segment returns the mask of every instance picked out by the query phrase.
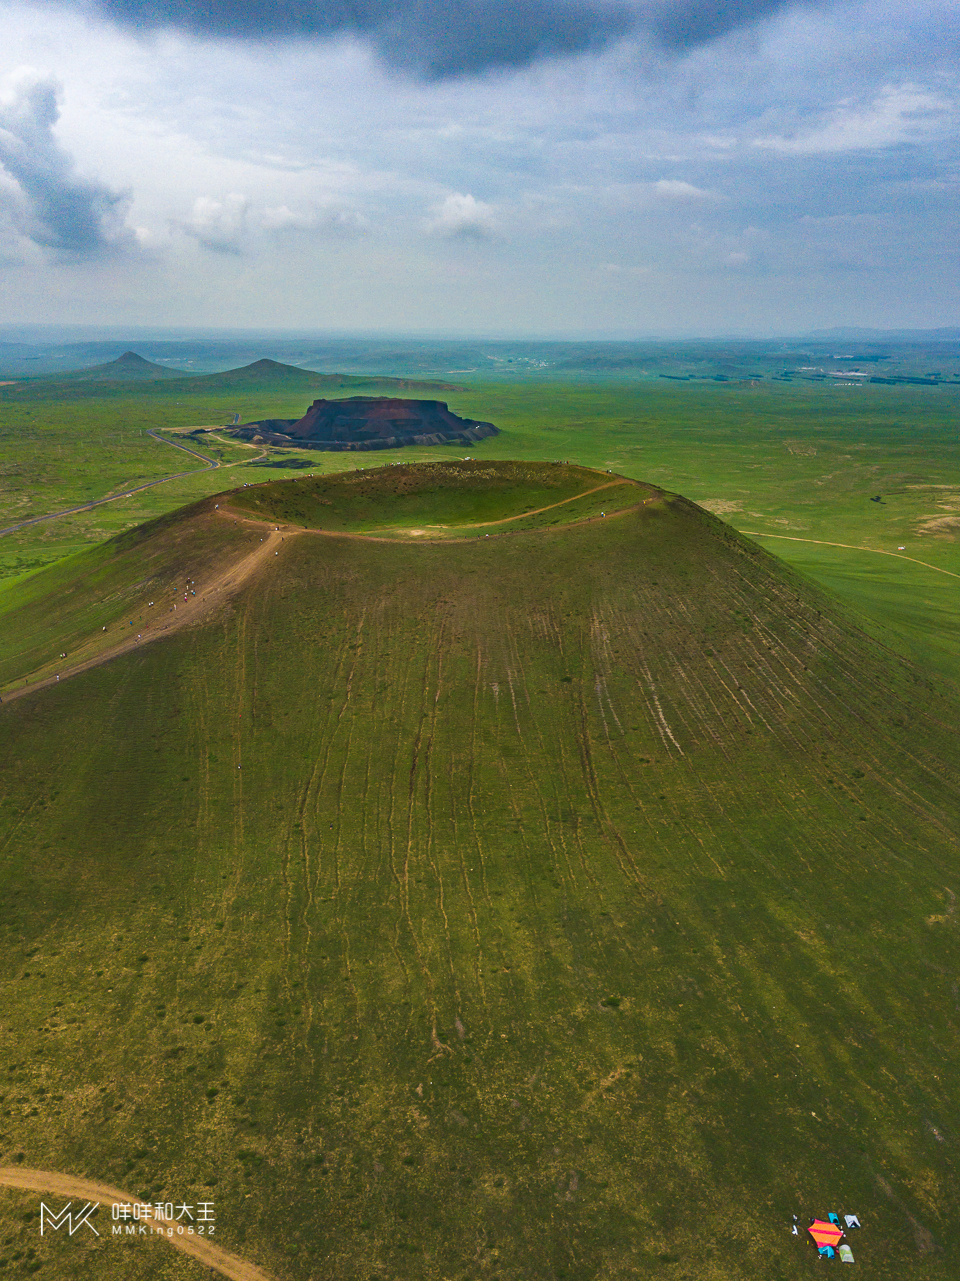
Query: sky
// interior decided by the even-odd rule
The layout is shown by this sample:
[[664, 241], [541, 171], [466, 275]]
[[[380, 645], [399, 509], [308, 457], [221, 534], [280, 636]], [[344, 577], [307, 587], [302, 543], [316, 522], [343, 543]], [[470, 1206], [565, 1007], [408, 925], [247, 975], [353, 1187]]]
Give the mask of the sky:
[[960, 293], [960, 8], [954, 0], [512, 0], [183, 0], [0, 0], [0, 323], [242, 327], [469, 336], [646, 337], [796, 334], [836, 325], [923, 328], [957, 324]]

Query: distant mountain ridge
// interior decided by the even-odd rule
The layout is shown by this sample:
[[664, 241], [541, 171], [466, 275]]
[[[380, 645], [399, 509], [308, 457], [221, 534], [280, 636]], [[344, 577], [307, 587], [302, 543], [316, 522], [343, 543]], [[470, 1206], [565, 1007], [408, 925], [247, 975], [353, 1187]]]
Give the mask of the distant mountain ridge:
[[841, 326], [832, 328], [812, 330], [802, 336], [806, 338], [871, 341], [883, 342], [896, 341], [960, 341], [960, 327], [944, 327], [932, 329], [885, 329]]
[[272, 390], [313, 392], [329, 389], [387, 389], [398, 392], [419, 391], [460, 391], [460, 385], [439, 381], [319, 372], [263, 358], [241, 367], [209, 374], [192, 373], [168, 368], [145, 359], [131, 350], [108, 363], [74, 371], [17, 380], [16, 395], [49, 398], [53, 393], [73, 396], [118, 394], [131, 384], [153, 384], [151, 391], [158, 391], [161, 382], [164, 394], [228, 391], [244, 392]]
[[248, 365], [221, 373], [191, 376], [191, 384], [209, 388], [242, 388], [265, 381], [281, 382], [292, 387], [342, 386], [349, 387], [377, 383], [407, 390], [425, 387], [440, 390], [460, 390], [456, 385], [433, 381], [419, 382], [414, 380], [333, 373], [325, 374], [264, 358]]

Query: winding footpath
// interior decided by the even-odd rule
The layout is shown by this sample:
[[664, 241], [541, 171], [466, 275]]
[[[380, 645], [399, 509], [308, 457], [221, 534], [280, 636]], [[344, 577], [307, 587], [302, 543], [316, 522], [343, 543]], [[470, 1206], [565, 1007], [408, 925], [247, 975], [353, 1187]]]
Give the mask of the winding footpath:
[[[150, 630], [150, 635], [131, 636], [32, 681], [27, 676], [23, 684], [5, 689], [1, 702], [7, 703], [103, 664], [119, 656], [142, 648], [154, 640], [168, 636], [200, 620], [222, 604], [274, 555], [278, 554], [283, 540], [306, 536], [410, 545], [430, 543], [461, 543], [475, 540], [479, 535], [464, 537], [436, 536], [440, 528], [409, 530], [402, 538], [392, 534], [358, 533], [275, 524], [226, 507], [220, 507], [217, 512], [220, 517], [264, 531], [263, 541], [209, 581], [198, 585], [196, 597], [180, 605], [178, 610]], [[742, 530], [746, 536], [776, 538], [891, 556], [954, 577], [960, 575], [902, 554], [838, 543]], [[580, 494], [543, 508], [495, 521], [460, 527], [464, 530], [508, 526], [514, 521], [562, 506], [586, 495]], [[606, 519], [621, 517], [657, 499], [661, 495], [652, 495], [641, 502], [609, 512]], [[569, 525], [593, 524], [602, 518], [592, 515]], [[621, 481], [598, 486], [586, 493], [616, 487]], [[553, 526], [522, 532], [537, 533], [548, 532]], [[519, 532], [504, 529], [500, 537]]]
[[[31, 1169], [15, 1166], [0, 1167], [0, 1185], [63, 1198], [81, 1198], [86, 1202], [96, 1201], [103, 1207], [126, 1206], [127, 1210], [141, 1199], [104, 1184], [71, 1176], [60, 1172]], [[232, 1281], [272, 1281], [271, 1277], [261, 1269], [214, 1244], [206, 1237], [182, 1235], [168, 1236], [159, 1231], [145, 1234], [162, 1241]]]

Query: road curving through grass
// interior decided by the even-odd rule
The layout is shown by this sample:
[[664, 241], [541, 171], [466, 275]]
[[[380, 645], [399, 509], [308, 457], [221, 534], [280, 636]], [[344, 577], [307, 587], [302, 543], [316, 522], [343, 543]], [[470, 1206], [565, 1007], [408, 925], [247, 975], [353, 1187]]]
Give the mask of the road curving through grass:
[[198, 452], [176, 442], [168, 440], [151, 430], [145, 433], [155, 440], [169, 445], [203, 461], [205, 466], [187, 471], [172, 474], [138, 485], [120, 488], [117, 492], [89, 502], [41, 516], [33, 517], [0, 530], [0, 536], [15, 532], [48, 521], [93, 510], [106, 504], [130, 497], [134, 494], [204, 471], [226, 469], [249, 464], [267, 456], [267, 451], [261, 452], [256, 459], [244, 459], [238, 462], [224, 464], [214, 459], [208, 459]]
[[887, 556], [917, 564], [933, 571], [960, 579], [960, 574], [954, 572], [897, 552], [892, 552], [881, 549], [864, 547], [831, 541], [800, 538], [795, 536], [790, 536], [757, 531], [739, 530], [745, 536], [761, 538], [771, 538], [794, 542], [798, 542], [838, 548]]

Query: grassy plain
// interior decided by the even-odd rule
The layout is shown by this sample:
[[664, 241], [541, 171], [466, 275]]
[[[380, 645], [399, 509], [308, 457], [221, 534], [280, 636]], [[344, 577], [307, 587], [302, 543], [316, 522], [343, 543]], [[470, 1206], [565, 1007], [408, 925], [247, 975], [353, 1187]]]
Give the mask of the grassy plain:
[[[820, 1264], [789, 1228], [792, 1216], [848, 1209], [863, 1216], [856, 1261], [871, 1277], [953, 1279], [960, 1266], [957, 1143], [960, 942], [955, 904], [960, 795], [954, 695], [865, 634], [818, 590], [691, 503], [646, 492], [654, 501], [612, 518], [457, 541], [407, 543], [300, 533], [207, 622], [0, 709], [3, 989], [0, 1161], [86, 1173], [154, 1200], [215, 1198], [222, 1243], [287, 1281], [328, 1278], [661, 1278], [794, 1281]], [[29, 579], [30, 606], [7, 616], [8, 672], [35, 662], [31, 628], [64, 593], [67, 567], [78, 585], [77, 635], [122, 587], [169, 606], [186, 571], [199, 582], [255, 534], [205, 504]], [[24, 1196], [1, 1193], [0, 1256], [10, 1273], [79, 1281], [199, 1274], [152, 1243], [46, 1238], [23, 1247]], [[279, 523], [316, 482], [282, 482], [235, 498]], [[339, 481], [350, 503], [360, 483], [383, 514], [406, 469], [388, 468]], [[431, 493], [403, 518], [427, 524], [439, 511]]]

